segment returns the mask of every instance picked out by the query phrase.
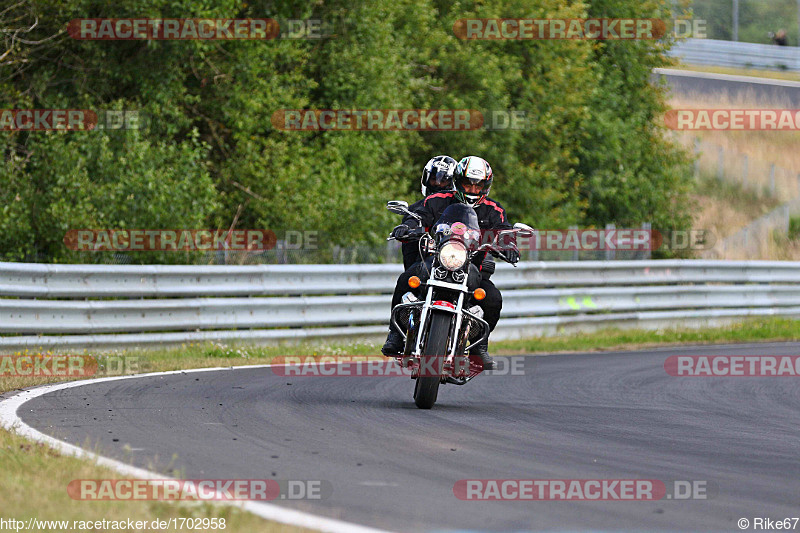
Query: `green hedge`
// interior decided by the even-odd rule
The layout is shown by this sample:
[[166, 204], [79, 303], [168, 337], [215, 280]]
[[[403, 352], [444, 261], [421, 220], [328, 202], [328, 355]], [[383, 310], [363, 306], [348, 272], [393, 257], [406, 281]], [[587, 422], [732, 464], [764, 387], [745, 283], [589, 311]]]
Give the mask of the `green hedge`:
[[[496, 177], [492, 195], [505, 204], [512, 218], [543, 228], [602, 225], [632, 227], [648, 221], [658, 230], [683, 229], [690, 223], [687, 198], [691, 182], [687, 155], [663, 135], [664, 90], [650, 85], [651, 69], [669, 64], [664, 52], [669, 43], [650, 41], [465, 41], [454, 36], [453, 23], [462, 18], [668, 17], [671, 0], [515, 0], [495, 1], [391, 0], [310, 2], [155, 0], [119, 4], [97, 0], [30, 0], [1, 16], [0, 27], [24, 27], [39, 17], [39, 25], [25, 36], [29, 42], [55, 35], [72, 19], [87, 17], [170, 17], [322, 19], [334, 34], [317, 40], [221, 41], [80, 41], [63, 34], [37, 45], [16, 42], [0, 79], [0, 108], [138, 109], [152, 118], [144, 130], [1, 133], [3, 157], [0, 179], [0, 259], [87, 263], [102, 256], [67, 251], [62, 238], [70, 228], [228, 228], [238, 213], [238, 228], [309, 229], [331, 235], [335, 245], [380, 244], [396, 219], [383, 208], [388, 198], [416, 199], [420, 169], [433, 154], [479, 155], [491, 162]], [[274, 130], [270, 119], [276, 110], [310, 108], [524, 110], [529, 122], [526, 130], [450, 132], [291, 132]], [[130, 257], [133, 262], [174, 261], [174, 255], [143, 254]]]

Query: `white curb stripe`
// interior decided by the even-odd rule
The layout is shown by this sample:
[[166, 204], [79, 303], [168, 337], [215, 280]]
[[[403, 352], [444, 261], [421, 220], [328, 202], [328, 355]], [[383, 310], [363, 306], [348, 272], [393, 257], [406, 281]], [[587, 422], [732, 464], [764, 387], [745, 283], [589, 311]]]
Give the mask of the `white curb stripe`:
[[[230, 367], [221, 367], [159, 372], [135, 375], [107, 377], [45, 385], [28, 390], [24, 390], [7, 399], [0, 401], [0, 425], [5, 428], [29, 439], [46, 444], [64, 454], [94, 461], [98, 464], [113, 469], [126, 476], [145, 479], [172, 479], [163, 475], [126, 464], [117, 460], [99, 455], [42, 433], [23, 422], [17, 414], [18, 410], [28, 401], [50, 393], [76, 387], [110, 381], [179, 374], [251, 368], [266, 368], [274, 365], [265, 364]], [[236, 506], [266, 519], [286, 524], [332, 533], [388, 533], [385, 531], [343, 521], [285, 508], [274, 504], [253, 501], [237, 502], [216, 502], [212, 502]]]

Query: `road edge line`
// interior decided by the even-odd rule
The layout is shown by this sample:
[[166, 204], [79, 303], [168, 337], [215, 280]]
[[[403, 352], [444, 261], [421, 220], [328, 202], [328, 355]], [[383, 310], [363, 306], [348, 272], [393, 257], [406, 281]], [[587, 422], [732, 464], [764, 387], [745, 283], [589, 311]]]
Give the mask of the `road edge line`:
[[[98, 378], [50, 384], [22, 390], [8, 398], [0, 400], [0, 426], [10, 431], [37, 442], [45, 444], [66, 455], [94, 461], [97, 465], [110, 468], [126, 476], [147, 479], [169, 479], [166, 476], [103, 456], [49, 436], [26, 424], [16, 413], [27, 402], [44, 395], [61, 390], [111, 381], [212, 371], [231, 370], [247, 368], [268, 368], [276, 365], [264, 364], [226, 367], [201, 368]], [[329, 533], [389, 533], [386, 531], [344, 521], [320, 516], [305, 512], [284, 508], [278, 505], [249, 500], [244, 502], [212, 502], [238, 507], [262, 518], [289, 525], [303, 527]]]

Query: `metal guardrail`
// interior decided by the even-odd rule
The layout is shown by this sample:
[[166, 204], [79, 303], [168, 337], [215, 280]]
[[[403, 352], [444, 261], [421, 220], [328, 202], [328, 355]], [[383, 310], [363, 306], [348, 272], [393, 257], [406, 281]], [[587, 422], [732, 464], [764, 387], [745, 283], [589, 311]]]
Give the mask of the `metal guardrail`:
[[[116, 348], [209, 341], [271, 342], [313, 338], [378, 338], [386, 332], [391, 292], [401, 266], [397, 265], [159, 266], [42, 265], [0, 262], [0, 350], [48, 348]], [[492, 279], [504, 292], [503, 318], [492, 338], [499, 339], [551, 334], [557, 331], [615, 326], [658, 327], [677, 324], [696, 325], [725, 322], [749, 316], [779, 315], [800, 316], [800, 262], [668, 260], [640, 261], [527, 262], [516, 268], [500, 264]]]
[[[0, 263], [0, 297], [41, 298], [122, 298], [228, 296], [258, 296], [386, 293], [391, 291], [402, 268], [398, 264], [344, 265], [177, 266], [163, 265], [130, 266], [126, 265], [63, 265], [16, 263]], [[693, 283], [726, 282], [732, 283], [757, 282], [800, 283], [800, 271], [796, 263], [759, 261], [751, 262], [690, 261], [672, 260], [636, 261], [594, 261], [522, 262], [517, 269], [501, 263], [492, 279], [499, 288], [598, 285], [623, 285], [633, 277], [638, 278], [638, 284]]]
[[754, 68], [773, 70], [800, 71], [800, 48], [784, 46], [706, 39], [690, 38], [675, 43], [669, 54], [680, 59], [687, 64], [720, 66], [725, 67]]

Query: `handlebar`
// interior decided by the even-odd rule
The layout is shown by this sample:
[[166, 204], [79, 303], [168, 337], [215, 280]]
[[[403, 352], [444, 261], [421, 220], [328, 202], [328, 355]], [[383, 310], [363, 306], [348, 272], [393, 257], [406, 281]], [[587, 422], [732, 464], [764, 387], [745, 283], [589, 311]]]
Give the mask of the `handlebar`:
[[[511, 228], [513, 229], [504, 230], [498, 233], [492, 243], [487, 243], [479, 246], [475, 251], [478, 252], [490, 252], [494, 256], [516, 267], [516, 263], [512, 263], [504, 254], [505, 248], [498, 247], [498, 239], [530, 230], [523, 228]], [[400, 242], [410, 242], [422, 240], [426, 236], [430, 237], [428, 233], [421, 228], [417, 228]], [[391, 235], [386, 240], [397, 240]]]
[[[410, 233], [409, 233], [407, 237], [403, 238], [400, 242], [411, 242], [421, 240], [427, 233], [421, 228], [417, 228]], [[399, 240], [394, 237], [390, 235], [386, 241]]]
[[492, 243], [483, 244], [478, 249], [478, 251], [487, 251], [496, 257], [516, 267], [517, 263], [512, 263], [504, 253], [505, 248], [498, 248], [498, 241], [501, 237], [505, 237], [509, 235], [514, 235], [523, 232], [529, 232], [530, 230], [526, 228], [511, 228], [513, 229], [504, 230], [497, 235]]

